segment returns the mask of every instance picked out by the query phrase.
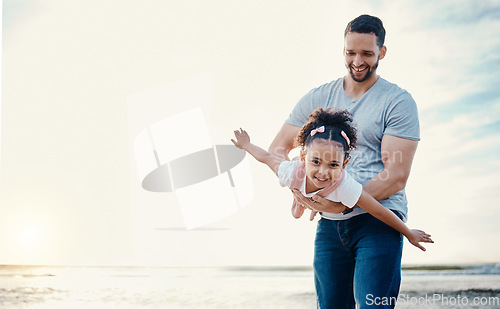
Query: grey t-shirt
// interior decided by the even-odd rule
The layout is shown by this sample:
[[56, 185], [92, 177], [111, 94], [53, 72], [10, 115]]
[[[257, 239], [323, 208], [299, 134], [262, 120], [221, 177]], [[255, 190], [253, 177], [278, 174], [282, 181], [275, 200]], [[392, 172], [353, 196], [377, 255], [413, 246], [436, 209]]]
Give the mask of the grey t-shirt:
[[[296, 126], [302, 127], [314, 109], [321, 107], [332, 107], [340, 109], [346, 109], [352, 113], [357, 130], [357, 147], [351, 154], [351, 158], [346, 169], [354, 179], [363, 185], [368, 181], [381, 172], [384, 168], [381, 155], [381, 142], [384, 134], [414, 140], [420, 140], [418, 113], [416, 103], [408, 92], [389, 82], [379, 77], [376, 83], [358, 100], [353, 100], [346, 95], [343, 86], [343, 77], [314, 89], [307, 93], [295, 106], [286, 122]], [[405, 221], [407, 216], [407, 198], [403, 190], [379, 202], [389, 209], [395, 210], [403, 214]], [[357, 208], [348, 215], [337, 214], [334, 219], [342, 220], [366, 212], [362, 209]]]

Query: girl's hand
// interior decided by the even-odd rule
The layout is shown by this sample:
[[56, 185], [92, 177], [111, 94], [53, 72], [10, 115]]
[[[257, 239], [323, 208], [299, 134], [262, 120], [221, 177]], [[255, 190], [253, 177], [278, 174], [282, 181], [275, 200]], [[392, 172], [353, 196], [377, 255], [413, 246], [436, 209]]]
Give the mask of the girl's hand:
[[434, 243], [435, 242], [431, 239], [431, 235], [428, 234], [421, 230], [413, 229], [412, 229], [407, 237], [410, 243], [419, 248], [423, 251], [427, 251], [426, 250], [421, 244], [420, 246], [420, 242], [430, 243]]
[[235, 146], [241, 149], [244, 149], [246, 145], [248, 145], [250, 142], [250, 138], [247, 132], [244, 130], [240, 128], [240, 130], [235, 130], [234, 132], [236, 139], [237, 140], [231, 139], [231, 140]]

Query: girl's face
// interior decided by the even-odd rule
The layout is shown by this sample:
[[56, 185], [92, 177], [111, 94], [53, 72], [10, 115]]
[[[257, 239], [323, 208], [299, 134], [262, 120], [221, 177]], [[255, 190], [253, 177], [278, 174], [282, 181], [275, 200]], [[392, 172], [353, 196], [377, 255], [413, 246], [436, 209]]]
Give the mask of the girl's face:
[[305, 166], [306, 176], [306, 192], [309, 193], [316, 191], [325, 187], [337, 179], [340, 175], [348, 160], [345, 160], [344, 150], [341, 144], [335, 141], [320, 139], [314, 139], [301, 153], [300, 157]]

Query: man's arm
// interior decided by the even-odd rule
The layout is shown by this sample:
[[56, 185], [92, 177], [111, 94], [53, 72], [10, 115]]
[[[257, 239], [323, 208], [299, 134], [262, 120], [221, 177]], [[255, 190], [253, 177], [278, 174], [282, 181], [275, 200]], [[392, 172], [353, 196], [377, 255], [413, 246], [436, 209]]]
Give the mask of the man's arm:
[[282, 127], [274, 139], [269, 148], [269, 152], [272, 154], [282, 158], [289, 161], [288, 153], [293, 149], [294, 140], [296, 136], [300, 130], [300, 127], [296, 126], [286, 123], [284, 123]]
[[366, 183], [362, 188], [378, 201], [382, 200], [404, 189], [406, 185], [410, 172], [414, 156], [418, 145], [418, 141], [398, 137], [390, 135], [384, 135], [381, 144], [381, 150], [382, 160], [384, 164], [384, 170]]
[[[384, 170], [366, 183], [363, 188], [369, 194], [378, 201], [385, 199], [405, 188], [408, 177], [410, 173], [411, 167], [418, 143], [418, 141], [411, 140], [388, 135], [384, 135], [382, 141], [381, 148], [382, 158], [384, 165]], [[341, 204], [333, 202], [315, 194], [312, 199], [304, 198], [300, 200], [301, 204], [313, 210], [325, 211], [332, 213], [339, 213], [346, 207]], [[295, 196], [296, 200], [299, 197]]]

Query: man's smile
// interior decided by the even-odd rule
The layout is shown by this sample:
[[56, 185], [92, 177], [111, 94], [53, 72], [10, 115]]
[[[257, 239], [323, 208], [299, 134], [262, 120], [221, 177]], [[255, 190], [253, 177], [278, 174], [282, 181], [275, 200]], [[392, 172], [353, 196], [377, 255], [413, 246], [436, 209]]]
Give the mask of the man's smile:
[[365, 71], [367, 69], [369, 68], [366, 66], [358, 68], [356, 68], [353, 66], [350, 67], [355, 71], [359, 73]]

